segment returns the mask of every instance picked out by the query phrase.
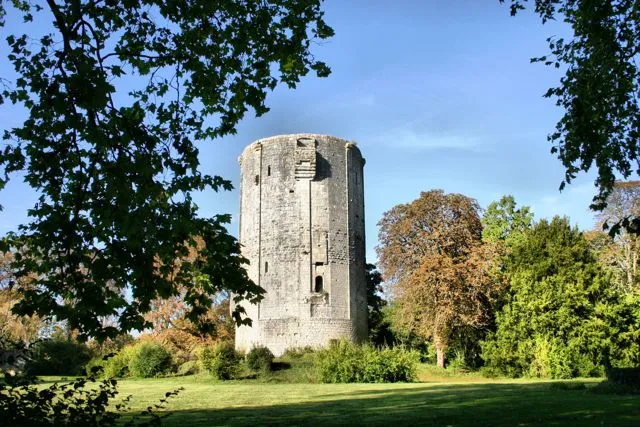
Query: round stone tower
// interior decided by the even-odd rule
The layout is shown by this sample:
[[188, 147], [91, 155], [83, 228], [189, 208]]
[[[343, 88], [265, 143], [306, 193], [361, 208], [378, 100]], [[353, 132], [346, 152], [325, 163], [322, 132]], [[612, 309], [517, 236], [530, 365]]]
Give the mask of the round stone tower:
[[330, 136], [310, 134], [293, 134], [261, 139], [246, 147], [239, 159], [241, 170], [240, 240], [243, 254], [251, 263], [247, 268], [249, 277], [266, 291], [264, 299], [257, 305], [242, 303], [252, 321], [252, 326], [241, 326], [236, 329], [236, 349], [247, 351], [258, 345], [267, 346], [277, 357], [290, 347], [325, 346], [332, 339], [365, 340], [367, 333], [367, 318], [365, 266], [363, 167], [365, 162], [358, 148], [351, 142]]

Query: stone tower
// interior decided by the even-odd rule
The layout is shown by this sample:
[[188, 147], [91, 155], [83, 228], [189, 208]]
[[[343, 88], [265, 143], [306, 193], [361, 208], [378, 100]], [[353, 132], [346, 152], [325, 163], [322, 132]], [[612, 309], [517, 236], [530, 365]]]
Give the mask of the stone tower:
[[247, 268], [249, 277], [266, 291], [264, 299], [257, 305], [242, 303], [253, 323], [251, 327], [243, 326], [236, 329], [236, 348], [246, 351], [257, 345], [265, 345], [277, 356], [290, 347], [325, 346], [330, 340], [344, 338], [359, 342], [367, 336], [367, 318], [365, 266], [363, 167], [365, 162], [358, 148], [351, 142], [330, 136], [310, 134], [293, 134], [261, 139], [246, 147], [239, 159], [241, 170], [240, 240], [243, 254], [251, 263]]

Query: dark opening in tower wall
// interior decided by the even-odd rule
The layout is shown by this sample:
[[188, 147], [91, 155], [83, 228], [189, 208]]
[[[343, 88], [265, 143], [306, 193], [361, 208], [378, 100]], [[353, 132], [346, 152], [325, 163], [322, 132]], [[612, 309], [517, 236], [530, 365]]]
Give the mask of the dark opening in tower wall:
[[318, 293], [323, 292], [323, 277], [321, 276], [316, 276], [315, 281], [314, 292]]

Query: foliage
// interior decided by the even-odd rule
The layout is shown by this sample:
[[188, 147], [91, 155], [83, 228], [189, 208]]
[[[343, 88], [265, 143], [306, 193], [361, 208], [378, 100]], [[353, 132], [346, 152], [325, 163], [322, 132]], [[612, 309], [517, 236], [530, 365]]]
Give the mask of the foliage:
[[233, 378], [236, 374], [238, 370], [241, 357], [235, 349], [233, 341], [224, 341], [212, 346], [208, 346], [201, 349], [198, 354], [198, 358], [205, 370], [218, 379], [223, 380], [228, 380]]
[[138, 338], [139, 341], [144, 341], [158, 343], [164, 347], [170, 352], [176, 363], [180, 364], [185, 361], [196, 359], [195, 352], [198, 348], [214, 344], [214, 340], [207, 336], [200, 336], [188, 331], [172, 328], [168, 328], [158, 332], [154, 331], [149, 335], [143, 335]]
[[133, 376], [141, 378], [147, 378], [157, 376], [167, 372], [171, 368], [172, 362], [171, 354], [161, 345], [157, 343], [147, 342], [143, 342], [134, 346], [135, 350], [128, 364], [129, 370]]
[[[231, 189], [230, 181], [200, 172], [197, 142], [230, 134], [250, 107], [258, 115], [266, 113], [265, 95], [280, 83], [293, 87], [312, 70], [322, 78], [331, 71], [310, 53], [312, 41], [330, 38], [334, 31], [324, 22], [319, 0], [223, 1], [60, 1], [50, 0], [42, 4], [23, 1], [0, 2], [0, 25], [4, 25], [6, 6], [22, 11], [25, 32], [32, 32], [34, 20], [43, 34], [34, 41], [29, 34], [8, 35], [8, 59], [17, 74], [14, 82], [6, 82], [0, 100], [20, 105], [27, 116], [22, 125], [6, 130], [0, 153], [0, 190], [15, 172], [40, 194], [37, 203], [28, 212], [30, 221], [8, 236], [3, 245], [20, 251], [13, 264], [19, 275], [34, 275], [35, 285], [14, 308], [22, 315], [52, 315], [80, 331], [83, 337], [101, 338], [149, 326], [143, 317], [155, 299], [176, 296], [181, 285], [189, 308], [186, 316], [205, 332], [212, 325], [200, 317], [211, 306], [213, 297], [221, 288], [233, 292], [239, 301], [257, 302], [264, 291], [248, 279], [238, 243], [225, 228], [229, 215], [201, 218], [191, 197], [194, 191]], [[203, 240], [202, 259], [194, 263], [174, 261], [186, 255], [196, 236]], [[248, 323], [241, 306], [235, 306], [234, 317], [238, 323]], [[105, 317], [117, 318], [117, 325], [103, 326]], [[123, 289], [130, 287], [133, 298], [124, 298]]]
[[[566, 170], [561, 189], [582, 171], [588, 171], [592, 166], [597, 169], [596, 185], [599, 191], [593, 200], [592, 208], [599, 210], [605, 207], [607, 197], [613, 189], [617, 175], [626, 178], [640, 173], [640, 153], [638, 146], [640, 123], [640, 107], [637, 96], [640, 92], [639, 45], [637, 35], [640, 24], [640, 15], [635, 1], [585, 0], [531, 0], [543, 22], [555, 19], [562, 20], [571, 27], [572, 38], [551, 37], [547, 39], [551, 54], [530, 60], [558, 68], [562, 67], [565, 73], [557, 87], [551, 88], [543, 96], [556, 99], [556, 104], [564, 109], [564, 113], [548, 139], [553, 144], [552, 153], [556, 153]], [[628, 218], [622, 218], [618, 224], [636, 234], [640, 231], [640, 219], [636, 214]], [[512, 16], [522, 9], [528, 0], [510, 0]]]
[[406, 350], [400, 347], [391, 348], [385, 347], [379, 349], [368, 345], [358, 345], [342, 340], [316, 353], [316, 365], [320, 381], [326, 383], [343, 383], [400, 382], [408, 382], [415, 381], [418, 356], [416, 352]]
[[134, 346], [126, 346], [117, 353], [109, 357], [107, 357], [101, 365], [105, 367], [103, 373], [106, 378], [116, 378], [125, 377], [130, 375], [129, 368], [130, 361], [133, 356], [134, 350]]
[[620, 296], [616, 304], [607, 311], [605, 321], [610, 331], [610, 349], [609, 362], [615, 367], [640, 367], [640, 291], [635, 293], [627, 294]]
[[84, 373], [84, 365], [90, 360], [91, 356], [89, 350], [85, 344], [69, 340], [55, 339], [43, 340], [34, 345], [32, 356], [24, 368], [32, 375], [80, 375]]
[[134, 337], [129, 334], [121, 334], [112, 338], [108, 338], [101, 342], [94, 339], [87, 342], [87, 346], [94, 358], [100, 358], [118, 352], [124, 348], [125, 346], [133, 344], [135, 340]]
[[191, 375], [199, 373], [201, 369], [199, 361], [195, 360], [190, 360], [181, 364], [178, 368], [176, 372], [177, 375], [182, 376]]
[[246, 363], [249, 368], [254, 371], [258, 371], [267, 372], [271, 370], [273, 362], [274, 356], [272, 352], [266, 347], [262, 346], [258, 346], [252, 348], [247, 354], [245, 358]]
[[[638, 265], [640, 258], [640, 235], [630, 233], [624, 229], [620, 230], [618, 226], [622, 219], [640, 216], [640, 181], [631, 181], [629, 182], [616, 182], [612, 191], [607, 198], [607, 206], [597, 215], [595, 228], [590, 234], [589, 238], [600, 262], [613, 272], [616, 286], [620, 292], [626, 293], [640, 290], [640, 275], [638, 271]], [[610, 229], [609, 236], [601, 230], [606, 230]]]
[[[613, 344], [613, 332], [611, 319], [617, 317], [614, 313], [619, 309], [619, 301], [611, 286], [610, 278], [598, 265], [585, 238], [576, 228], [572, 228], [566, 218], [556, 217], [550, 222], [542, 220], [528, 233], [523, 241], [515, 245], [507, 268], [510, 286], [504, 307], [496, 316], [496, 329], [483, 344], [483, 357], [489, 365], [510, 376], [527, 376], [553, 378], [568, 378], [576, 376], [596, 376], [604, 374], [606, 363], [618, 363], [622, 354]], [[625, 322], [620, 328], [626, 329], [635, 327]], [[627, 345], [635, 346], [624, 338]]]
[[392, 344], [393, 339], [389, 322], [386, 321], [382, 310], [387, 305], [387, 301], [381, 297], [384, 290], [382, 283], [382, 276], [374, 264], [366, 263], [366, 275], [368, 318], [368, 327], [369, 341], [375, 345]]
[[[177, 295], [167, 298], [157, 298], [151, 302], [151, 311], [147, 312], [144, 317], [151, 325], [151, 334], [155, 339], [172, 348], [183, 355], [192, 352], [195, 347], [210, 344], [212, 340], [220, 340], [233, 339], [235, 331], [235, 326], [231, 316], [229, 292], [222, 290], [217, 292], [212, 298], [212, 304], [200, 315], [200, 319], [205, 321], [212, 326], [205, 335], [200, 331], [198, 325], [188, 318], [189, 305], [185, 299], [187, 289], [179, 284], [176, 288]], [[204, 242], [197, 237], [194, 245], [188, 247], [188, 253], [175, 264], [180, 265], [185, 262], [193, 263], [202, 262], [203, 258], [200, 253], [204, 247]], [[208, 276], [200, 274], [196, 276], [196, 280], [203, 281], [209, 280]]]
[[303, 347], [290, 347], [285, 350], [282, 356], [284, 358], [289, 358], [294, 359], [301, 358], [309, 354], [313, 354], [317, 351], [313, 347], [309, 346]]
[[20, 300], [19, 288], [25, 288], [29, 286], [29, 281], [26, 277], [18, 282], [10, 265], [14, 258], [12, 252], [4, 252], [0, 251], [0, 338], [10, 341], [20, 341], [26, 345], [28, 345], [35, 342], [46, 325], [45, 320], [36, 315], [24, 316], [15, 315], [11, 310]]
[[490, 203], [482, 218], [482, 237], [484, 241], [495, 242], [504, 242], [507, 247], [511, 247], [522, 238], [524, 233], [531, 228], [533, 219], [533, 213], [529, 207], [525, 206], [516, 209], [516, 203], [514, 197], [510, 195], [505, 195], [499, 201]]
[[409, 333], [413, 333], [425, 339], [432, 339], [438, 354], [438, 365], [444, 368], [446, 351], [456, 328], [469, 327], [483, 328], [492, 321], [492, 302], [499, 294], [501, 284], [494, 275], [495, 247], [481, 241], [482, 226], [479, 214], [480, 208], [475, 200], [459, 194], [445, 194], [441, 189], [422, 193], [418, 199], [410, 203], [396, 206], [384, 214], [380, 222], [379, 245], [377, 250], [385, 281], [395, 292], [398, 313], [395, 318]]
[[[55, 383], [47, 387], [40, 387], [33, 384], [17, 385], [14, 377], [7, 375], [4, 382], [0, 382], [0, 417], [7, 425], [18, 426], [88, 426], [112, 426], [117, 424], [123, 412], [127, 411], [129, 396], [119, 403], [112, 402], [117, 393], [117, 382], [112, 379], [97, 381], [95, 375], [61, 384]], [[163, 399], [135, 416], [125, 425], [160, 425], [162, 419], [171, 414], [167, 413], [161, 416], [153, 411], [163, 409], [168, 399], [178, 394], [182, 388], [166, 393]]]

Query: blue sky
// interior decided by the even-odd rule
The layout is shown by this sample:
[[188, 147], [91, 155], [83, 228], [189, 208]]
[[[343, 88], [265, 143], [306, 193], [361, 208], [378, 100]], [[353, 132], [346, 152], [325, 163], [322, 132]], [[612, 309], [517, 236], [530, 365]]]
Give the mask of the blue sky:
[[[418, 197], [420, 192], [436, 188], [473, 197], [484, 207], [506, 194], [512, 194], [520, 205], [530, 205], [538, 218], [566, 215], [582, 229], [593, 227], [593, 215], [587, 208], [594, 193], [593, 174], [582, 176], [560, 194], [558, 190], [564, 171], [559, 161], [550, 153], [546, 135], [551, 132], [561, 113], [552, 100], [541, 97], [546, 89], [556, 84], [561, 76], [560, 71], [529, 62], [529, 58], [547, 54], [546, 37], [567, 34], [567, 29], [558, 23], [542, 24], [531, 11], [512, 18], [507, 7], [494, 0], [327, 0], [324, 6], [327, 22], [336, 32], [335, 38], [314, 46], [313, 54], [328, 63], [333, 71], [329, 79], [305, 78], [295, 91], [279, 87], [267, 99], [272, 111], [260, 118], [248, 117], [239, 124], [237, 135], [202, 143], [200, 147], [203, 171], [229, 178], [237, 188], [239, 181], [238, 156], [246, 145], [257, 139], [278, 134], [307, 132], [333, 135], [356, 141], [367, 161], [365, 168], [365, 195], [367, 254], [369, 261], [375, 261], [376, 225], [383, 213], [398, 203], [407, 203]], [[0, 195], [0, 202], [6, 209], [0, 213], [0, 235], [26, 220], [26, 210], [33, 205], [35, 194], [16, 177]], [[236, 235], [240, 192], [235, 192], [198, 194], [196, 200], [203, 216], [219, 213], [231, 213], [234, 219], [229, 229]], [[3, 105], [0, 109], [0, 130], [17, 123], [19, 112]], [[0, 61], [0, 76], [9, 77], [11, 71], [6, 61]], [[6, 56], [7, 46], [0, 46], [0, 55]]]

